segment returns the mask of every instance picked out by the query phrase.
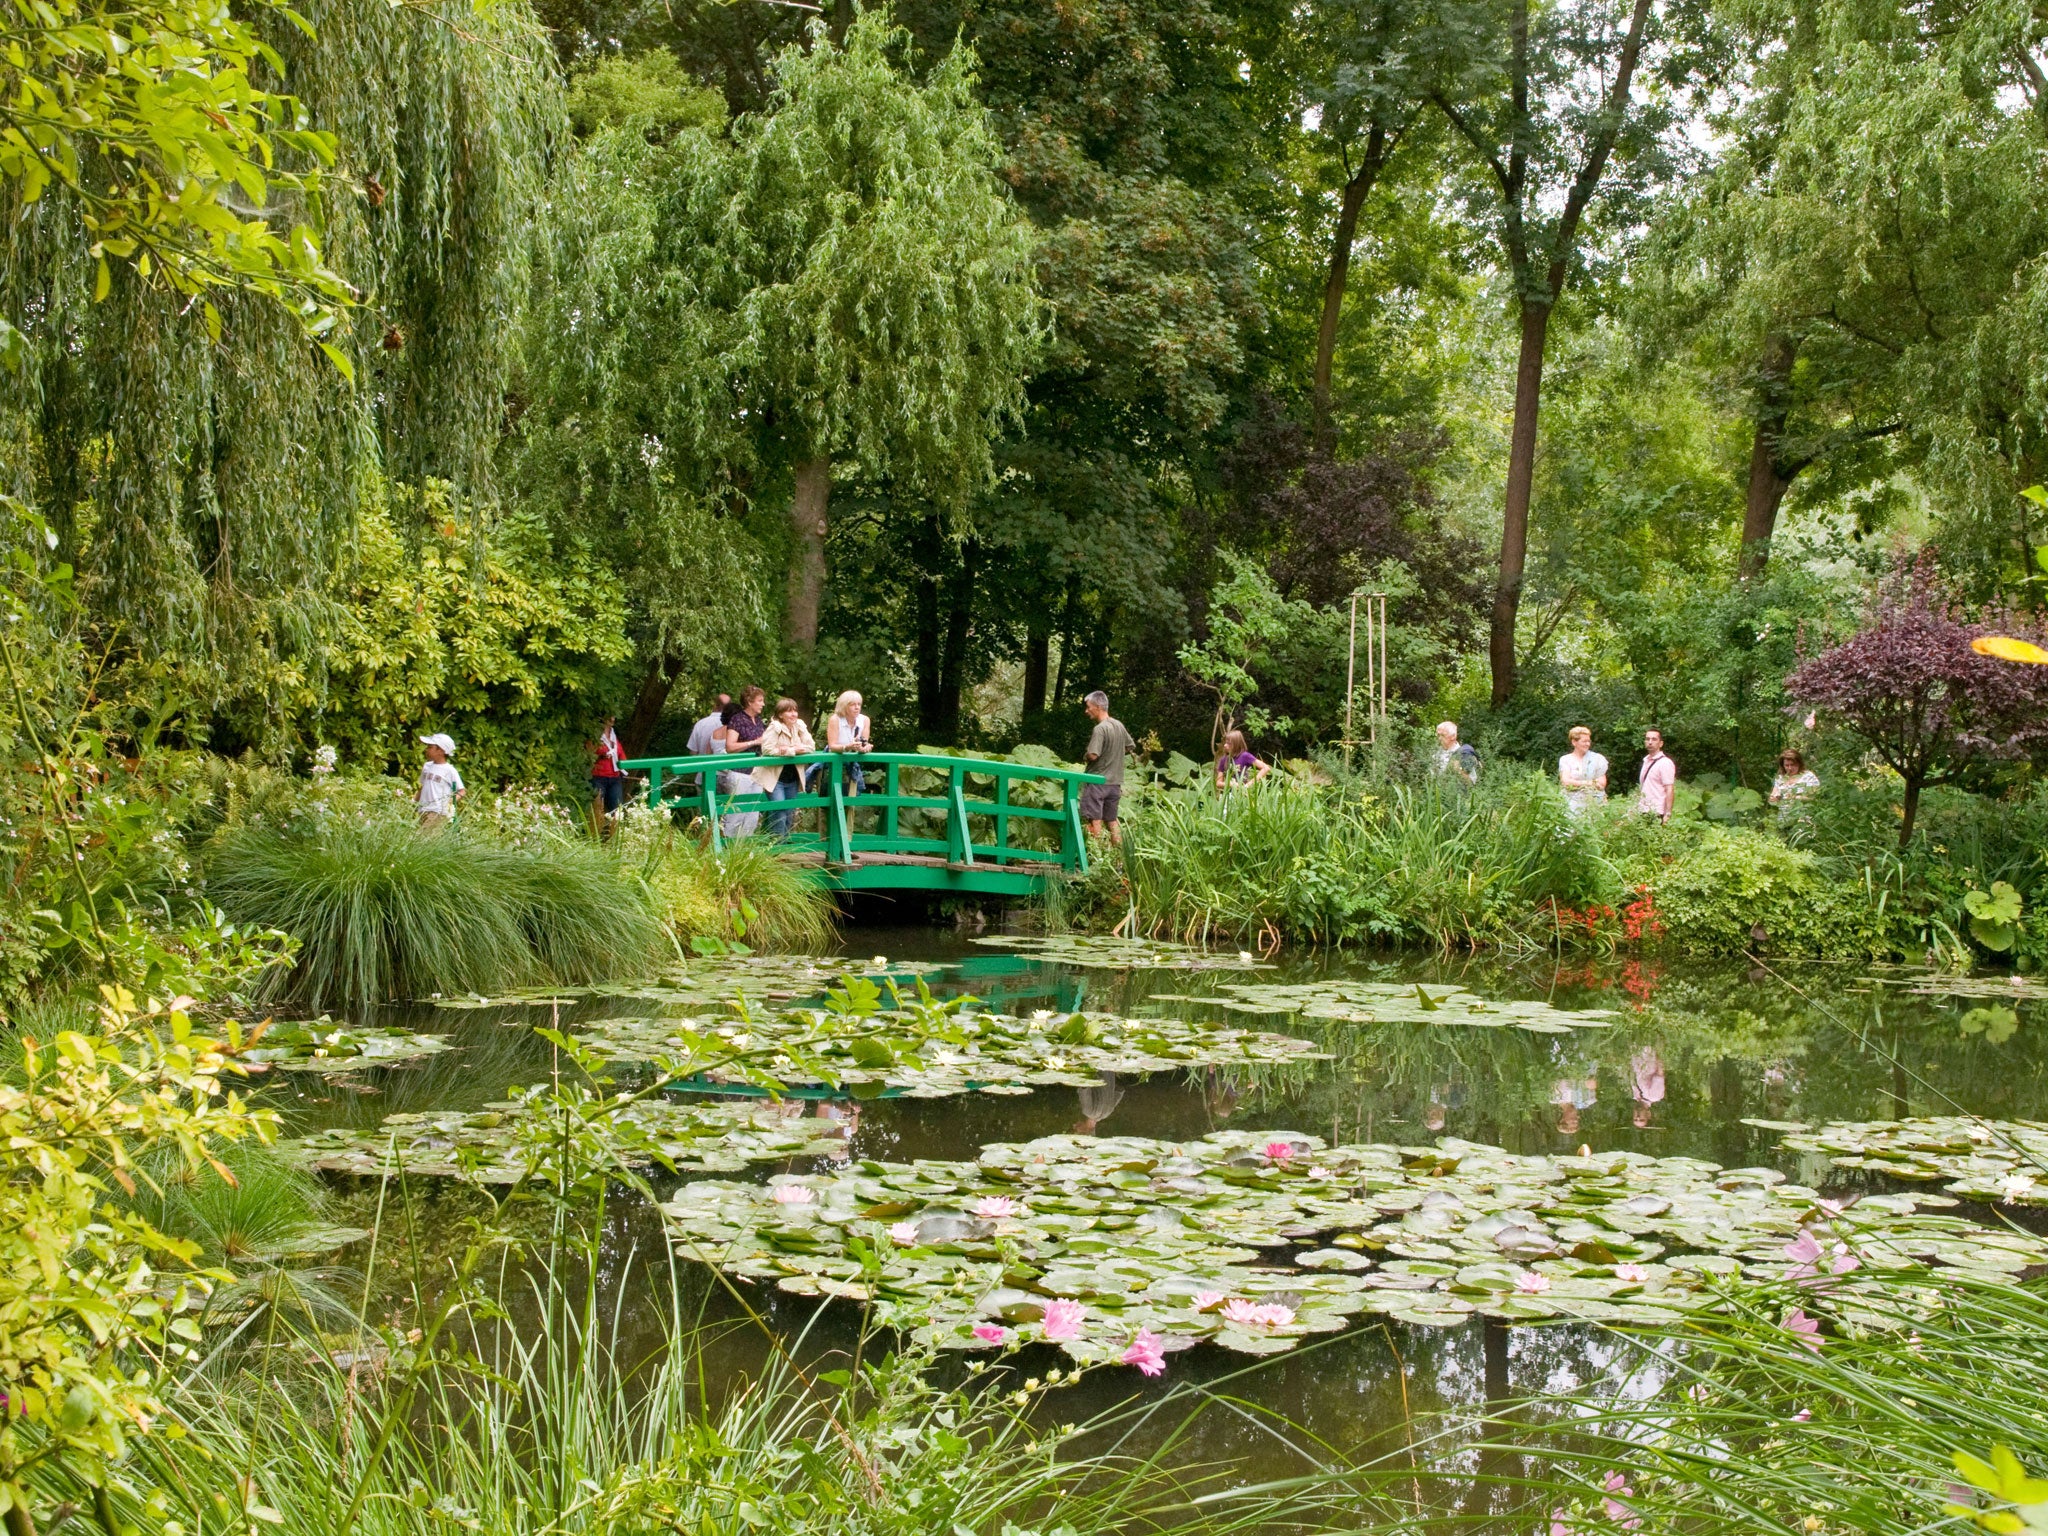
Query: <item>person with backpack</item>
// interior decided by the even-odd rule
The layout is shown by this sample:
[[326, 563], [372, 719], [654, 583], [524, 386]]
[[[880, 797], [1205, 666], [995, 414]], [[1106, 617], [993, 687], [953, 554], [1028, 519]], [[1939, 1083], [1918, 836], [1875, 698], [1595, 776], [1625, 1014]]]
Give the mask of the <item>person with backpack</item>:
[[1459, 728], [1455, 722], [1445, 721], [1437, 725], [1435, 731], [1438, 747], [1435, 757], [1435, 768], [1438, 775], [1448, 776], [1459, 789], [1468, 789], [1476, 785], [1481, 765], [1475, 749], [1459, 740]]

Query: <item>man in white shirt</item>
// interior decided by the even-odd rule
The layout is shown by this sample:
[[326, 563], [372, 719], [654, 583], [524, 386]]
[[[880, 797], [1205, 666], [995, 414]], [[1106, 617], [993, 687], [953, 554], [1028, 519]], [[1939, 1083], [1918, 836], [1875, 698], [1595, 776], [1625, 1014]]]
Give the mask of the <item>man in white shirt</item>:
[[456, 805], [466, 794], [466, 787], [459, 772], [450, 761], [456, 743], [445, 732], [420, 737], [426, 748], [427, 762], [423, 765], [416, 804], [421, 830], [436, 830], [451, 824]]
[[1646, 755], [1639, 770], [1639, 796], [1637, 810], [1643, 814], [1656, 816], [1662, 821], [1669, 822], [1673, 807], [1676, 773], [1675, 762], [1664, 754], [1661, 732], [1651, 728], [1645, 732], [1644, 743]]
[[[695, 722], [686, 743], [686, 750], [690, 756], [722, 754], [726, 751], [723, 710], [730, 704], [730, 695], [719, 694], [713, 711]], [[699, 774], [701, 787], [710, 788], [711, 774]]]

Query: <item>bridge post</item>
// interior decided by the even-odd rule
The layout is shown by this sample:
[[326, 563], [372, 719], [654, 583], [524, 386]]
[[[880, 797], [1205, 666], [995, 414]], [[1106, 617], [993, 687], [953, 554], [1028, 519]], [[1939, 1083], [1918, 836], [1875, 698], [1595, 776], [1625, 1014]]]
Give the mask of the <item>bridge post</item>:
[[721, 818], [718, 809], [717, 772], [711, 772], [703, 776], [703, 795], [710, 828], [710, 845], [714, 854], [722, 850]]
[[852, 855], [844, 791], [844, 765], [837, 761], [820, 766], [830, 777], [830, 805], [826, 823], [826, 857], [828, 864], [851, 864]]
[[955, 766], [949, 771], [948, 864], [971, 866], [974, 862], [973, 850], [969, 834], [963, 789], [964, 783], [964, 770]]
[[648, 804], [650, 808], [659, 808], [664, 774], [662, 766], [656, 764], [649, 769]]
[[1065, 779], [1064, 784], [1064, 805], [1066, 820], [1063, 829], [1062, 863], [1068, 865], [1078, 874], [1086, 874], [1088, 869], [1085, 833], [1079, 813], [1078, 793], [1073, 779]]

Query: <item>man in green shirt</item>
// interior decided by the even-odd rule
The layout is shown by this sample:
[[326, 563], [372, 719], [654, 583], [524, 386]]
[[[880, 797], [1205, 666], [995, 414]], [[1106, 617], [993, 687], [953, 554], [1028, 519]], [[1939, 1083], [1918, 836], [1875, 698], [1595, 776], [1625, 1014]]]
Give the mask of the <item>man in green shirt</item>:
[[1124, 776], [1126, 755], [1136, 747], [1124, 725], [1109, 715], [1107, 695], [1097, 690], [1084, 697], [1085, 712], [1095, 724], [1087, 747], [1085, 768], [1104, 777], [1104, 784], [1083, 786], [1079, 807], [1090, 836], [1100, 836], [1106, 828], [1113, 845], [1121, 842], [1118, 814]]

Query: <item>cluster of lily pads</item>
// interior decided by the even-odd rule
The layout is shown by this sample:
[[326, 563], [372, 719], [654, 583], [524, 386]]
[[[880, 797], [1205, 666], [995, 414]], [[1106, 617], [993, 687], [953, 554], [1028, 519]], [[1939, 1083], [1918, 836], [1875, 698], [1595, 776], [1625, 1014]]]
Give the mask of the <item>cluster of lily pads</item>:
[[680, 1250], [733, 1274], [799, 1295], [844, 1297], [874, 1304], [879, 1320], [944, 1348], [971, 1350], [1050, 1342], [1084, 1365], [1212, 1342], [1247, 1354], [1279, 1353], [1366, 1312], [1424, 1325], [1457, 1325], [1475, 1314], [1514, 1322], [1568, 1318], [1661, 1323], [1717, 1300], [1716, 1279], [1812, 1280], [1838, 1292], [1846, 1276], [1941, 1262], [1999, 1279], [2048, 1260], [2048, 1244], [2028, 1234], [1995, 1231], [1926, 1209], [1955, 1203], [1943, 1197], [1877, 1196], [1843, 1208], [1769, 1170], [1620, 1152], [1572, 1157], [1525, 1156], [1451, 1139], [1433, 1147], [1341, 1145], [1290, 1133], [1220, 1132], [1194, 1142], [1064, 1136], [985, 1147], [976, 1161], [856, 1162], [839, 1172], [775, 1178], [767, 1187], [713, 1179], [684, 1185], [662, 1209]]
[[1944, 1181], [1947, 1193], [1971, 1200], [2048, 1207], [2048, 1123], [2033, 1121], [1990, 1121], [1974, 1117], [1948, 1116], [1872, 1122], [1833, 1122], [1816, 1129], [1784, 1122], [1769, 1122], [1769, 1128], [1788, 1130], [1782, 1144], [1787, 1149], [1826, 1156], [1836, 1167], [1867, 1170], [1914, 1182]]
[[[450, 1178], [482, 1183], [514, 1184], [530, 1176], [544, 1151], [548, 1112], [533, 1099], [490, 1104], [481, 1110], [393, 1114], [372, 1131], [335, 1127], [284, 1144], [284, 1152], [315, 1170], [375, 1177], [403, 1175]], [[658, 1156], [678, 1170], [730, 1173], [752, 1162], [831, 1154], [844, 1150], [843, 1132], [837, 1121], [803, 1118], [801, 1105], [791, 1102], [689, 1103], [637, 1100], [609, 1107], [610, 1129], [630, 1147], [629, 1160], [647, 1166]]]
[[1049, 963], [1082, 968], [1111, 969], [1161, 969], [1191, 971], [1245, 971], [1271, 968], [1250, 951], [1217, 951], [1165, 941], [1107, 935], [1070, 934], [1047, 936], [992, 935], [974, 938], [976, 945], [995, 946]]
[[[980, 1010], [961, 997], [941, 1003], [926, 993], [908, 1001], [897, 993], [886, 1006], [871, 982], [852, 977], [831, 995], [828, 1008], [795, 1009], [722, 1023], [658, 1016], [610, 1018], [584, 1023], [581, 1042], [608, 1062], [656, 1063], [724, 1042], [735, 1051], [771, 1052], [770, 1065], [784, 1085], [827, 1082], [863, 1096], [890, 1091], [911, 1097], [940, 1097], [969, 1091], [1018, 1095], [1040, 1086], [1095, 1084], [1104, 1073], [1143, 1074], [1187, 1067], [1299, 1061], [1321, 1056], [1311, 1040], [1179, 1019], [1132, 1019], [1044, 1010], [1021, 1018]], [[730, 1074], [714, 1067], [706, 1081], [716, 1084]]]
[[736, 1003], [751, 1006], [802, 1001], [819, 995], [849, 976], [908, 982], [945, 968], [946, 962], [894, 960], [881, 955], [870, 958], [791, 955], [721, 955], [700, 957], [652, 982], [615, 983], [513, 992], [490, 997], [480, 995], [434, 998], [435, 1007], [454, 1010], [501, 1008], [564, 1008], [611, 999], [644, 1005], [671, 1014], [726, 1008]]
[[1342, 980], [1307, 984], [1222, 984], [1216, 995], [1154, 994], [1153, 1002], [1204, 1003], [1227, 1010], [1362, 1024], [1464, 1025], [1499, 1028], [1514, 1027], [1537, 1034], [1566, 1034], [1575, 1029], [1607, 1027], [1612, 1010], [1562, 1008], [1540, 1000], [1494, 1001], [1456, 985]]
[[237, 1060], [253, 1069], [333, 1074], [411, 1061], [452, 1049], [451, 1043], [441, 1036], [386, 1028], [338, 1024], [326, 1020], [273, 1022], [251, 1032], [250, 1043], [237, 1053]]

